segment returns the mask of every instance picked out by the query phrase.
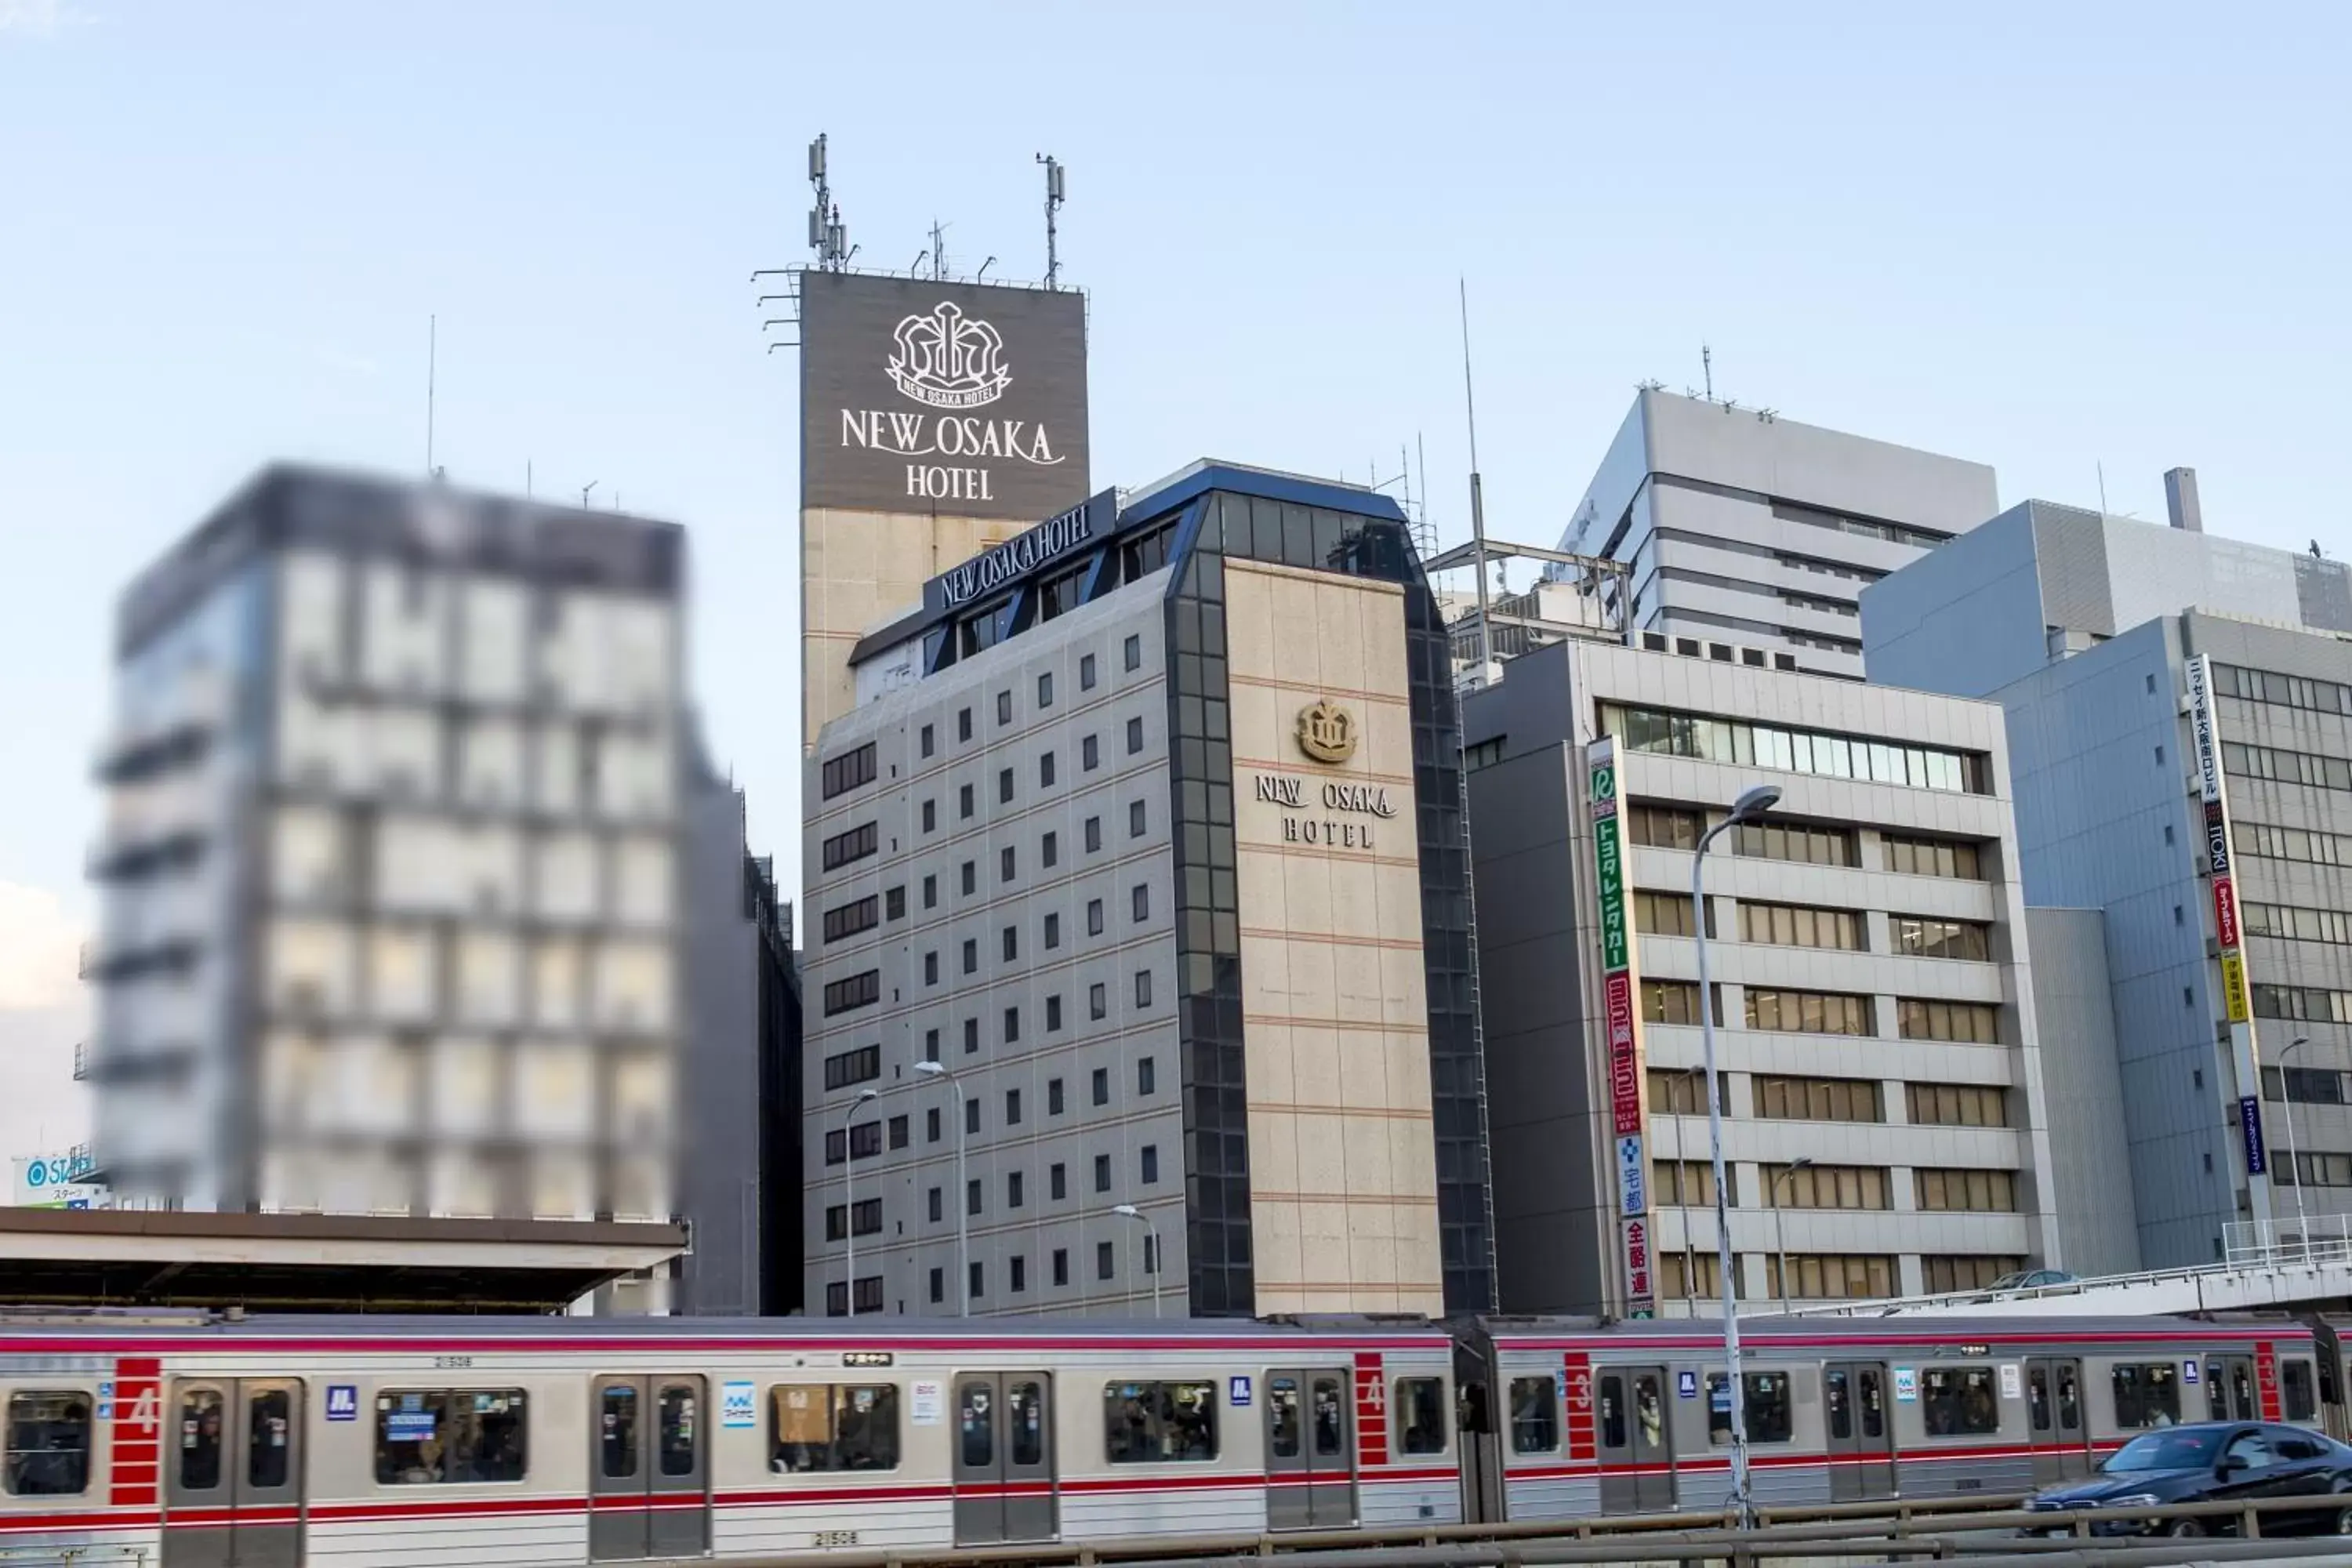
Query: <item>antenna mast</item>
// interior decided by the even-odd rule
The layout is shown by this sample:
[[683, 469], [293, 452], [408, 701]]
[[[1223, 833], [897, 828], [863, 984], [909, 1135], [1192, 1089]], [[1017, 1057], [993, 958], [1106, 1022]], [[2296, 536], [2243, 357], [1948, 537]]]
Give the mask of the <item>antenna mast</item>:
[[827, 136], [821, 132], [808, 149], [808, 174], [817, 199], [808, 220], [808, 245], [817, 253], [819, 268], [838, 271], [845, 266], [848, 253], [838, 205], [832, 199], [827, 175]]
[[1034, 161], [1045, 167], [1046, 189], [1045, 204], [1047, 247], [1047, 265], [1045, 279], [1045, 289], [1057, 289], [1058, 268], [1056, 214], [1065, 200], [1065, 168], [1051, 155], [1037, 153]]
[[1470, 492], [1479, 624], [1478, 642], [1480, 683], [1486, 680], [1491, 656], [1491, 630], [1488, 621], [1488, 592], [1486, 575], [1486, 534], [1484, 527], [1482, 486], [1475, 445], [1475, 393], [1473, 384], [1466, 305], [1466, 279], [1458, 279], [1465, 363], [1465, 408], [1467, 414], [1471, 466]]
[[435, 429], [436, 378], [437, 360], [437, 314], [428, 316], [428, 360], [426, 460], [425, 467], [427, 478], [432, 478], [435, 472]]
[[930, 229], [932, 274], [934, 281], [944, 280], [946, 274], [946, 264], [944, 247], [944, 226], [935, 218]]
[[1713, 401], [1711, 364], [1711, 347], [1704, 342], [1702, 348], [1703, 375], [1706, 401]]

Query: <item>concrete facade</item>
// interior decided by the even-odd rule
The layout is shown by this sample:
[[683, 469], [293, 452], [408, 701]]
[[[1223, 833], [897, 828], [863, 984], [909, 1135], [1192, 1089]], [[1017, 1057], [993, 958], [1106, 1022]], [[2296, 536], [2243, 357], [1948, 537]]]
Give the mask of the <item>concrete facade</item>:
[[1630, 563], [1633, 598], [1624, 626], [1792, 653], [1801, 669], [1859, 679], [1864, 671], [1856, 599], [1861, 588], [1990, 517], [1998, 507], [1994, 472], [1990, 467], [1809, 426], [1762, 412], [1646, 389], [1642, 391], [1591, 480], [1559, 547]]
[[2116, 1178], [2129, 1166], [2129, 1146], [2120, 1111], [2123, 1101], [2102, 910], [2028, 906], [2025, 910], [2047, 1123], [2051, 1130], [2052, 1183], [2057, 1226], [2067, 1268], [2085, 1277], [2138, 1272], [2142, 1266], [2132, 1184]]
[[2030, 1262], [2059, 1262], [2031, 980], [2000, 710], [1988, 704], [1598, 643], [1566, 643], [1509, 662], [1500, 685], [1465, 702], [1465, 732], [1475, 847], [1502, 1303], [1507, 1310], [1622, 1311], [1634, 1305], [1619, 1252], [1619, 1204], [1588, 763], [1594, 741], [1614, 735], [1639, 1020], [1636, 1042], [1658, 1311], [1706, 1313], [1719, 1289], [1690, 897], [1691, 844], [1744, 789], [1769, 782], [1785, 792], [1764, 831], [1719, 838], [1708, 859], [1709, 946], [1740, 1291], [1751, 1300], [1779, 1296], [1782, 1247], [1795, 1300], [1973, 1287]]

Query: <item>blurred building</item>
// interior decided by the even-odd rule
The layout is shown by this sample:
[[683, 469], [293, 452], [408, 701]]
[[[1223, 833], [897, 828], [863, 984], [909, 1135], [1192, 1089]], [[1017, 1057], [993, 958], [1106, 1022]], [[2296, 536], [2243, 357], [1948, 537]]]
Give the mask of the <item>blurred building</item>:
[[[682, 530], [669, 523], [283, 465], [265, 470], [131, 584], [118, 612], [116, 713], [98, 766], [109, 800], [93, 873], [104, 885], [101, 937], [88, 969], [101, 989], [88, 1075], [98, 1087], [96, 1152], [115, 1187], [194, 1208], [667, 1219], [678, 1206], [674, 1162], [681, 1008]], [[631, 1305], [659, 1307], [651, 1285]]]

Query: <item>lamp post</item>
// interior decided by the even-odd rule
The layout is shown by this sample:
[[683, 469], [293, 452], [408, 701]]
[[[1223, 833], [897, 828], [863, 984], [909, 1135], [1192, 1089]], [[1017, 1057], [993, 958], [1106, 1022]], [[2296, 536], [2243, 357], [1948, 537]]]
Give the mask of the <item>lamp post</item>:
[[2282, 1078], [2282, 1092], [2298, 1228], [2303, 1253], [2307, 1263], [2311, 1253], [2303, 1180], [2296, 1146], [2294, 1102], [2285, 1077], [2287, 1058], [2296, 1050], [2311, 1043], [2309, 1036], [2298, 1036], [2279, 1052], [2278, 1058]]
[[1116, 1215], [1141, 1223], [1147, 1230], [1147, 1260], [1151, 1281], [1155, 1320], [1161, 1316], [1161, 1300], [1160, 1279], [1161, 1260], [1157, 1236], [1156, 1224], [1135, 1205], [1122, 1204], [1113, 1206], [1111, 1213]]
[[938, 1061], [922, 1061], [914, 1065], [916, 1073], [942, 1080], [950, 1086], [954, 1098], [956, 1142], [956, 1171], [957, 1258], [960, 1287], [961, 1316], [970, 1316], [971, 1292], [968, 1257], [968, 1200], [965, 1168], [965, 1125], [961, 1102], [962, 1098], [960, 1082], [953, 1069]]
[[1774, 1215], [1775, 1248], [1778, 1265], [1780, 1300], [1784, 1314], [1790, 1310], [1791, 1298], [1788, 1274], [1783, 1220], [1779, 1197], [1781, 1184], [1798, 1173], [1811, 1168], [1813, 1162], [1810, 1156], [1793, 1160], [1774, 1181], [1772, 1190]]
[[855, 1226], [853, 1124], [857, 1110], [878, 1095], [878, 1089], [867, 1087], [857, 1094], [845, 1111], [844, 1131], [845, 1137], [844, 1180], [845, 1202], [845, 1237], [846, 1243], [845, 1300], [848, 1316], [854, 1318], [856, 1314], [855, 1261]]
[[1759, 819], [1778, 802], [1781, 792], [1776, 785], [1758, 785], [1742, 792], [1725, 818], [1702, 835], [1693, 858], [1692, 889], [1699, 1004], [1708, 1095], [1709, 1134], [1722, 1291], [1723, 1333], [1729, 1405], [1733, 1506], [1740, 1528], [1752, 1528], [1754, 1519], [1750, 1492], [1734, 1257], [1728, 1225], [1727, 1187], [1722, 1142], [1721, 1089], [1717, 1062], [1712, 1001], [1707, 973], [1704, 868], [1706, 854], [1715, 838], [1734, 826]]

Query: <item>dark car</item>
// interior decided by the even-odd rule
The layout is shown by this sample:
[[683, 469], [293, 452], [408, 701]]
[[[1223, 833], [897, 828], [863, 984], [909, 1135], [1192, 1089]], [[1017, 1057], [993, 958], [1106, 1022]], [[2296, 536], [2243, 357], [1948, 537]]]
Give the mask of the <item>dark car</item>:
[[[2152, 1430], [2135, 1436], [2104, 1462], [2094, 1478], [2043, 1490], [2026, 1504], [2034, 1511], [2151, 1508], [2168, 1504], [2301, 1497], [2314, 1499], [2312, 1510], [2263, 1510], [2259, 1525], [2263, 1535], [2305, 1531], [2352, 1535], [2352, 1448], [2308, 1428], [2275, 1424], [2210, 1421]], [[2095, 1534], [2165, 1534], [2185, 1536], [2236, 1532], [2235, 1517], [2208, 1515], [2168, 1520], [2121, 1520], [2094, 1525]]]

